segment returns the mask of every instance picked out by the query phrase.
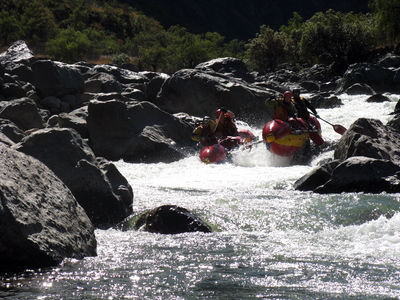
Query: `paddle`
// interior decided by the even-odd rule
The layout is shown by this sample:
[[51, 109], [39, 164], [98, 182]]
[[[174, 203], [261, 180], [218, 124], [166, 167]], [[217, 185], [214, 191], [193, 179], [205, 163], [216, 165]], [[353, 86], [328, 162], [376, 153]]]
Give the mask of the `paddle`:
[[333, 124], [326, 120], [325, 120], [322, 118], [313, 113], [312, 113], [314, 116], [323, 121], [332, 126], [335, 131], [336, 132], [342, 135], [346, 132], [347, 129], [343, 126], [338, 124]]
[[264, 141], [262, 138], [261, 140], [257, 140], [251, 143], [248, 143], [244, 145], [243, 146], [241, 149], [241, 150], [245, 150], [250, 149], [251, 152], [252, 146], [265, 142]]

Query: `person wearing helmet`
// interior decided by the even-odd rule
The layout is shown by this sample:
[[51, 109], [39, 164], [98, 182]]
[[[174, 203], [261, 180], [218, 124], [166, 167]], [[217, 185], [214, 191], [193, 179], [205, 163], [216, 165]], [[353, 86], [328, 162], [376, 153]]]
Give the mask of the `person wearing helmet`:
[[302, 119], [311, 127], [313, 127], [309, 120], [310, 116], [308, 109], [312, 111], [314, 115], [318, 118], [319, 116], [316, 110], [311, 104], [310, 102], [302, 97], [300, 97], [300, 89], [293, 89], [292, 94], [293, 94], [293, 98], [292, 99], [297, 112], [297, 117]]
[[239, 135], [238, 130], [234, 121], [235, 116], [233, 112], [224, 108], [221, 108], [216, 111], [216, 119], [217, 125], [215, 133], [218, 139], [222, 139], [227, 137], [230, 136], [237, 136]]
[[192, 140], [199, 142], [203, 146], [210, 146], [216, 144], [217, 144], [217, 139], [215, 133], [216, 128], [216, 124], [215, 121], [210, 118], [206, 116], [205, 118], [204, 116], [202, 123], [193, 130], [192, 135]]
[[292, 102], [292, 95], [290, 91], [285, 91], [282, 97], [272, 99], [268, 99], [265, 103], [274, 109], [274, 113], [273, 118], [275, 119], [279, 119], [287, 122], [289, 118], [290, 117], [295, 118], [295, 108]]

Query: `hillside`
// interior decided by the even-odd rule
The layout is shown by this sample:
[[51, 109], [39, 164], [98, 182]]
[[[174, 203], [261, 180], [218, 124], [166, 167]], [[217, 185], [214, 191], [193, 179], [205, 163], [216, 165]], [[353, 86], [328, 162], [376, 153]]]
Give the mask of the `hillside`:
[[184, 26], [194, 33], [217, 32], [229, 39], [237, 38], [242, 40], [246, 40], [254, 37], [259, 30], [260, 25], [265, 24], [276, 30], [282, 25], [287, 24], [287, 20], [291, 18], [294, 11], [298, 12], [304, 19], [309, 19], [316, 11], [325, 11], [330, 8], [338, 11], [347, 12], [351, 11], [358, 12], [366, 12], [368, 9], [368, 4], [369, 0], [338, 0], [334, 1], [326, 0], [249, 0], [245, 1], [239, 0], [205, 0], [199, 1], [177, 0], [172, 1], [156, 0], [120, 0], [120, 2], [128, 3], [138, 9], [161, 22], [161, 24], [167, 27], [178, 24]]

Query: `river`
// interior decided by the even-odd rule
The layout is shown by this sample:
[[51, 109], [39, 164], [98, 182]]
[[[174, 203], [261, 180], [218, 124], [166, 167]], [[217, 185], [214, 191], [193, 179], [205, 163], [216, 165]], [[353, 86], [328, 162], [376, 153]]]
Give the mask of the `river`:
[[[11, 299], [263, 299], [398, 299], [400, 295], [400, 194], [375, 194], [353, 193], [324, 195], [295, 191], [292, 186], [295, 181], [314, 167], [320, 160], [334, 156], [332, 150], [314, 158], [309, 165], [294, 165], [267, 152], [261, 144], [252, 149], [233, 153], [232, 160], [223, 164], [206, 165], [200, 162], [197, 156], [190, 156], [174, 163], [136, 164], [116, 162], [117, 167], [132, 185], [135, 195], [133, 203], [134, 211], [139, 212], [165, 204], [179, 205], [193, 212], [212, 225], [214, 232], [210, 234], [198, 233], [171, 235], [154, 234], [141, 231], [97, 230], [98, 256], [81, 260], [66, 259], [60, 266], [41, 270], [30, 270], [16, 276], [0, 278], [0, 298]], [[393, 102], [365, 103], [366, 96], [350, 96], [343, 94], [341, 98], [345, 105], [332, 109], [318, 109], [320, 116], [332, 123], [348, 127], [358, 118], [363, 117], [379, 119], [386, 124], [398, 99], [399, 95], [389, 95]], [[341, 137], [329, 125], [322, 122], [323, 138], [333, 142]], [[262, 128], [248, 128], [259, 135]], [[238, 122], [243, 128], [248, 125]]]

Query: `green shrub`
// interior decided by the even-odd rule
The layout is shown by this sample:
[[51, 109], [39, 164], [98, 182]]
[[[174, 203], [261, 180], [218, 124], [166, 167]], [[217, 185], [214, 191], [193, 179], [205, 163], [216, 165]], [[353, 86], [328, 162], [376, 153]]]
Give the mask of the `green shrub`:
[[339, 60], [348, 62], [350, 63], [363, 58], [374, 45], [373, 32], [373, 24], [370, 17], [363, 15], [356, 15], [352, 13], [346, 14], [329, 10], [324, 13], [320, 12], [316, 13], [313, 17], [306, 21], [303, 26], [301, 39], [299, 47], [301, 57], [306, 61], [313, 63], [328, 63]]
[[0, 40], [1, 38], [3, 45], [7, 45], [17, 40], [22, 36], [22, 32], [23, 32], [20, 24], [15, 16], [6, 11], [0, 11]]
[[117, 66], [132, 62], [130, 56], [124, 53], [119, 53], [121, 54], [116, 54], [112, 56], [112, 59], [111, 63], [117, 65]]
[[276, 32], [269, 27], [262, 25], [260, 28], [260, 33], [257, 34], [255, 38], [250, 41], [247, 45], [246, 56], [250, 68], [259, 71], [265, 71], [273, 69], [279, 64], [285, 61], [285, 58], [287, 54], [285, 47], [285, 37], [282, 33]]
[[46, 52], [55, 59], [66, 62], [71, 63], [81, 60], [85, 54], [90, 52], [91, 47], [91, 43], [89, 39], [85, 33], [70, 28], [60, 30], [56, 37], [46, 43]]
[[385, 44], [390, 45], [397, 45], [400, 41], [400, 0], [376, 0], [371, 3], [373, 8], [375, 11], [375, 17], [377, 28], [377, 34], [380, 41]]

